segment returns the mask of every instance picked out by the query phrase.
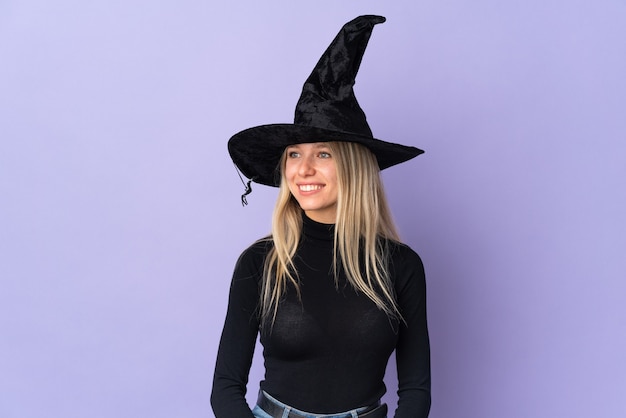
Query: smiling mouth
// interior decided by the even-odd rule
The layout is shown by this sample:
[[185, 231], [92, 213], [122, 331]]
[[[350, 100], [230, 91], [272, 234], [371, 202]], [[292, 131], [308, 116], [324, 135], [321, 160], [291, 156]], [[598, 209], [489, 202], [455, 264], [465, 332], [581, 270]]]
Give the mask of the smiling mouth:
[[300, 185], [298, 186], [300, 191], [307, 192], [313, 191], [320, 190], [325, 186], [321, 185], [316, 185], [309, 184], [305, 185]]

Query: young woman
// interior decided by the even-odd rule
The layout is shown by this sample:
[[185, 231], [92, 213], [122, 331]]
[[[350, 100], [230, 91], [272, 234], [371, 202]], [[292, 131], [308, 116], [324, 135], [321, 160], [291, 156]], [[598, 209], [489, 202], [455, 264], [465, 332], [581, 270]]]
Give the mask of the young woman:
[[[424, 152], [416, 148], [374, 139], [351, 88], [374, 25], [385, 20], [378, 16], [361, 16], [345, 25], [321, 58], [305, 85], [297, 106], [294, 124], [265, 125], [240, 132], [229, 141], [229, 151], [237, 167], [254, 182], [280, 187], [270, 236], [260, 240], [244, 251], [237, 262], [231, 285], [228, 310], [218, 353], [211, 400], [217, 418], [329, 417], [386, 417], [387, 406], [379, 401], [386, 390], [383, 380], [387, 363], [392, 351], [396, 351], [399, 403], [394, 417], [427, 417], [430, 406], [430, 368], [424, 271], [419, 255], [399, 241], [384, 194], [379, 171], [410, 159]], [[264, 349], [265, 373], [256, 407], [252, 411], [245, 401], [246, 387], [256, 340], [258, 334]]]

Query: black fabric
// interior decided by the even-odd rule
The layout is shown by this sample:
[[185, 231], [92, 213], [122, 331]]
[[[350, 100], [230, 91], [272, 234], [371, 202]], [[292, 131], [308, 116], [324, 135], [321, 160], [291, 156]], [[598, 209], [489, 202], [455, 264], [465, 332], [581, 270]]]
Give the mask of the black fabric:
[[295, 110], [294, 124], [299, 125], [318, 127], [343, 132], [349, 132], [371, 138], [373, 136], [365, 115], [358, 103], [353, 88], [362, 59], [374, 26], [385, 21], [383, 16], [362, 16], [345, 25], [322, 55], [311, 74], [305, 82]]
[[[419, 256], [407, 246], [390, 242], [390, 267], [397, 298], [405, 323], [391, 320], [366, 297], [354, 291], [342, 275], [336, 287], [332, 273], [332, 226], [317, 223], [305, 217], [303, 235], [295, 260], [301, 284], [302, 300], [298, 300], [295, 290], [289, 287], [279, 306], [278, 314], [273, 328], [266, 326], [260, 332], [260, 340], [263, 345], [266, 373], [260, 387], [275, 398], [298, 409], [319, 413], [332, 413], [374, 404], [387, 391], [382, 379], [390, 355], [395, 348], [398, 366], [399, 404], [395, 417], [427, 417], [430, 406], [430, 371], [429, 344], [426, 319], [426, 300], [424, 270]], [[231, 285], [228, 309], [219, 349], [213, 384], [212, 405], [217, 418], [253, 417], [245, 399], [247, 380], [259, 328], [258, 311], [259, 290], [264, 258], [271, 245], [271, 241], [259, 241], [244, 251], [237, 263]]]
[[383, 16], [366, 15], [357, 17], [344, 25], [322, 56], [305, 82], [299, 99], [296, 106], [293, 124], [269, 124], [246, 129], [232, 136], [228, 143], [228, 149], [232, 159], [245, 176], [260, 184], [275, 186], [279, 185], [278, 166], [283, 150], [289, 145], [303, 143], [341, 141], [359, 143], [367, 147], [376, 157], [381, 170], [406, 161], [422, 153], [418, 148], [384, 141], [374, 138], [363, 111], [356, 100], [353, 88], [359, 67], [374, 26], [385, 21]]

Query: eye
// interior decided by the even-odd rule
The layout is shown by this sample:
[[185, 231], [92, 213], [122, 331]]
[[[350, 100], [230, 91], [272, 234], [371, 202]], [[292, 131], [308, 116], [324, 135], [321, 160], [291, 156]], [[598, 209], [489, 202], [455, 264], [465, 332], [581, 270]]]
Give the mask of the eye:
[[287, 153], [287, 157], [290, 158], [297, 158], [301, 155], [296, 151], [288, 151]]
[[331, 154], [330, 153], [325, 151], [321, 151], [319, 154], [319, 157], [324, 159], [331, 158]]

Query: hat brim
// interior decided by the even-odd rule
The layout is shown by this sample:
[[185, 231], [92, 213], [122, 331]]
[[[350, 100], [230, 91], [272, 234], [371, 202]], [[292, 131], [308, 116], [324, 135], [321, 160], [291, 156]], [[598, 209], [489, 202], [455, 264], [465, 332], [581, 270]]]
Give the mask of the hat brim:
[[376, 157], [381, 170], [411, 159], [425, 152], [419, 148], [384, 141], [367, 136], [315, 127], [292, 124], [271, 124], [253, 127], [242, 131], [232, 136], [228, 143], [229, 154], [240, 171], [248, 178], [257, 183], [277, 187], [280, 183], [280, 174], [279, 163], [285, 148], [290, 145], [303, 143], [326, 142], [352, 142], [361, 144], [367, 147]]

